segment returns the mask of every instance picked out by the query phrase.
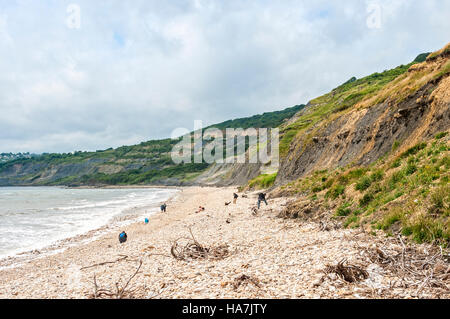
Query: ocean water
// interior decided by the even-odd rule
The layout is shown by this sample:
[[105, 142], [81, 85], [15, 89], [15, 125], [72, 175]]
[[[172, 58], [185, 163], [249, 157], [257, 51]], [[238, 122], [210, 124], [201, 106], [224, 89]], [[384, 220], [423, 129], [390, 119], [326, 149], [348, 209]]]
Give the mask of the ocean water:
[[159, 203], [168, 199], [178, 191], [171, 189], [150, 188], [132, 189], [70, 189], [54, 187], [0, 187], [0, 259], [20, 253], [48, 246], [60, 240], [83, 234], [122, 219], [130, 218], [130, 209], [148, 207], [147, 215], [157, 211]]

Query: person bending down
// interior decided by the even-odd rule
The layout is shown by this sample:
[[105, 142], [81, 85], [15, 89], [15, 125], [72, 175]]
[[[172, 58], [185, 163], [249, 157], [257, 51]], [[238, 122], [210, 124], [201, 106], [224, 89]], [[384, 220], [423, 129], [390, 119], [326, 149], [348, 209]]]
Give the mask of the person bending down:
[[258, 204], [258, 210], [260, 207], [261, 202], [263, 202], [267, 205], [268, 205], [265, 197], [267, 195], [263, 193], [259, 193], [258, 196], [258, 201], [257, 206]]

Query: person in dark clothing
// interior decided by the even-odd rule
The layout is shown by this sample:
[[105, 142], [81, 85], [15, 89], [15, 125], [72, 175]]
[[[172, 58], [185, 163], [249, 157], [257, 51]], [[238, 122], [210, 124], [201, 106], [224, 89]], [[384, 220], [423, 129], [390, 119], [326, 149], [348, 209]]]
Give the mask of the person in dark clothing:
[[121, 244], [126, 242], [127, 240], [127, 235], [123, 230], [123, 232], [119, 234], [119, 241]]
[[161, 210], [162, 212], [166, 212], [166, 210], [167, 206], [165, 202], [162, 206], [161, 204]]
[[233, 204], [237, 204], [236, 203], [238, 196], [236, 193], [233, 193]]
[[268, 205], [265, 197], [267, 195], [263, 193], [259, 193], [258, 196], [258, 210], [260, 207], [261, 202], [263, 202], [267, 205]]

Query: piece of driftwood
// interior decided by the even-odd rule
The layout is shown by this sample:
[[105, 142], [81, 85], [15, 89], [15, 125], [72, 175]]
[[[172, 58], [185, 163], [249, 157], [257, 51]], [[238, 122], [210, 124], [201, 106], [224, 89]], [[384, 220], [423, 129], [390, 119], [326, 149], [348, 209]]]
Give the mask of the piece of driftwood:
[[349, 265], [351, 264], [346, 265], [346, 259], [342, 259], [337, 265], [327, 265], [324, 271], [326, 275], [333, 273], [337, 275], [340, 278], [347, 282], [352, 283], [361, 281], [367, 279], [369, 276], [368, 272], [364, 269], [355, 265]]
[[245, 275], [247, 274], [242, 274], [234, 279], [233, 284], [234, 291], [235, 290], [237, 290], [241, 285], [250, 283], [257, 287], [257, 288], [261, 288], [260, 282], [256, 277]]
[[141, 259], [136, 270], [128, 279], [122, 287], [120, 287], [118, 282], [115, 283], [115, 289], [105, 288], [99, 287], [97, 281], [95, 273], [93, 278], [94, 284], [94, 293], [88, 296], [89, 298], [96, 299], [107, 297], [108, 298], [113, 298], [117, 299], [130, 298], [136, 290], [138, 288], [132, 289], [128, 288], [131, 282], [139, 272], [143, 263]]
[[178, 260], [199, 259], [222, 259], [228, 257], [230, 253], [227, 245], [226, 244], [215, 246], [207, 247], [199, 243], [196, 239], [192, 232], [191, 227], [189, 230], [192, 238], [186, 238], [182, 237], [173, 242], [171, 249], [171, 254], [174, 258]]
[[440, 290], [448, 294], [450, 291], [450, 263], [442, 247], [438, 247], [431, 245], [423, 245], [424, 248], [420, 250], [415, 246], [405, 243], [400, 235], [395, 239], [398, 245], [393, 245], [392, 240], [376, 243], [375, 247], [365, 248], [361, 248], [371, 262], [380, 266], [400, 278], [395, 284], [403, 287], [416, 288], [415, 296], [420, 296], [425, 288], [432, 288]]
[[126, 255], [119, 255], [119, 258], [113, 261], [108, 261], [95, 264], [88, 266], [86, 266], [79, 269], [82, 270], [83, 270], [91, 268], [108, 264], [113, 264], [122, 261], [123, 261], [130, 257]]

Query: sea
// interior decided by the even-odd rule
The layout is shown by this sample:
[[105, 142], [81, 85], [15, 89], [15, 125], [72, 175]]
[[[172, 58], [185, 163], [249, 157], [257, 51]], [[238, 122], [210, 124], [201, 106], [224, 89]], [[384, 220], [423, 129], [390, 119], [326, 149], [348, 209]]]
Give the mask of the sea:
[[41, 249], [63, 240], [87, 233], [113, 223], [119, 223], [123, 225], [149, 217], [158, 211], [160, 203], [164, 202], [176, 194], [177, 189], [149, 188], [86, 188], [74, 189], [58, 187], [0, 187], [0, 259], [31, 251]]

